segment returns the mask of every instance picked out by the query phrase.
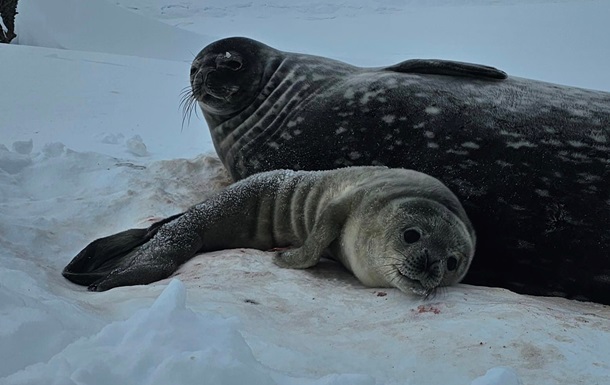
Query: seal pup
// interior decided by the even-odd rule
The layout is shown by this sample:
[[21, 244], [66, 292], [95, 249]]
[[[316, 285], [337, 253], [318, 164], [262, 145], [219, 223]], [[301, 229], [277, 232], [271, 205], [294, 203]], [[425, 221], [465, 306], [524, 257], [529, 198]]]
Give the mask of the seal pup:
[[438, 178], [456, 194], [464, 206], [478, 234], [477, 256], [464, 282], [474, 284], [505, 287], [521, 293], [560, 296], [610, 303], [610, 93], [563, 86], [506, 75], [503, 71], [482, 65], [439, 60], [409, 60], [384, 68], [361, 68], [327, 58], [281, 51], [247, 38], [228, 38], [210, 44], [197, 55], [191, 67], [191, 90], [184, 103], [192, 109], [196, 101], [203, 112], [219, 157], [236, 181], [258, 172], [275, 169], [320, 170], [356, 165], [381, 165], [414, 169]]
[[103, 291], [119, 286], [145, 284], [168, 277], [184, 262], [201, 252], [243, 247], [267, 250], [274, 248], [293, 247], [276, 255], [273, 262], [282, 267], [303, 269], [316, 265], [324, 252], [341, 263], [365, 285], [376, 287], [394, 287], [404, 291], [428, 295], [438, 287], [457, 283], [465, 276], [474, 254], [476, 239], [473, 228], [460, 203], [453, 193], [437, 179], [415, 171], [380, 167], [356, 167], [315, 172], [281, 170], [257, 174], [232, 185], [183, 213], [168, 218], [145, 229], [132, 229], [92, 242], [65, 267], [63, 275], [72, 282], [89, 286], [90, 291]]

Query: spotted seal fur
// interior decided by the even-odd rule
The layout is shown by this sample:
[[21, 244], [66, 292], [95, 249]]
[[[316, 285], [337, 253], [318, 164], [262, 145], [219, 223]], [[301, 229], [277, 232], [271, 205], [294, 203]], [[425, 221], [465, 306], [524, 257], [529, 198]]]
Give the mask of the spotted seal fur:
[[497, 69], [481, 65], [440, 60], [409, 60], [384, 68], [363, 68], [322, 57], [281, 51], [247, 38], [228, 38], [210, 44], [197, 55], [191, 67], [191, 90], [185, 102], [192, 108], [195, 100], [203, 112], [218, 154], [234, 179], [238, 180], [258, 172], [282, 168], [318, 170], [357, 165], [382, 165], [415, 169], [442, 180], [461, 200], [479, 235], [476, 258], [464, 282], [483, 285], [505, 287], [523, 293], [560, 296], [610, 303], [610, 93], [564, 86], [511, 76]]
[[92, 242], [67, 265], [63, 273], [65, 277], [94, 291], [102, 291], [118, 286], [145, 284], [167, 277], [183, 263], [199, 252], [242, 247], [262, 249], [293, 247], [275, 256], [276, 265], [291, 268], [306, 268], [316, 265], [325, 251], [349, 270], [365, 285], [377, 287], [395, 287], [403, 291], [428, 295], [440, 286], [450, 285], [460, 281], [466, 273], [474, 255], [476, 239], [473, 228], [460, 203], [452, 192], [438, 180], [415, 171], [382, 167], [354, 167], [337, 170], [313, 172], [275, 171], [257, 174], [232, 185], [182, 214], [176, 215], [154, 224], [148, 229], [132, 229]]

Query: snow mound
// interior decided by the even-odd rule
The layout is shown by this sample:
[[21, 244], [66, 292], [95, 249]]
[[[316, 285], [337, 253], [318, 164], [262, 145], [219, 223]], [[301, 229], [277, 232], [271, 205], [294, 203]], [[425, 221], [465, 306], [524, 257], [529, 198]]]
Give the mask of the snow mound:
[[[93, 52], [82, 52], [10, 44], [0, 47], [1, 65], [11, 71], [0, 71], [0, 82], [6, 90], [10, 90], [10, 97], [3, 98], [0, 104], [0, 138], [5, 148], [0, 147], [0, 156], [11, 173], [18, 171], [27, 163], [22, 156], [41, 149], [36, 145], [58, 142], [81, 151], [92, 151], [123, 158], [140, 159], [144, 156], [165, 159], [193, 156], [214, 151], [209, 132], [201, 118], [194, 117], [181, 131], [182, 113], [179, 105], [181, 89], [189, 85], [189, 63]], [[13, 155], [3, 151], [12, 142], [16, 142]], [[31, 138], [33, 149], [27, 151]], [[199, 49], [206, 43], [201, 41]]]
[[[266, 385], [295, 383], [295, 379], [273, 372], [256, 361], [247, 343], [238, 331], [239, 321], [235, 318], [226, 318], [210, 313], [196, 313], [186, 307], [186, 287], [178, 280], [172, 280], [150, 308], [139, 311], [126, 320], [113, 322], [102, 328], [97, 334], [82, 338], [69, 345], [46, 363], [40, 363], [5, 378], [5, 384], [17, 385], [38, 384], [52, 379], [52, 384], [86, 384], [91, 385], [122, 384], [194, 384], [201, 383], [218, 384], [255, 384]], [[298, 384], [338, 385], [342, 384], [365, 385], [374, 385], [374, 380], [367, 376], [351, 375], [331, 375], [319, 380], [299, 379]]]
[[129, 152], [133, 154], [138, 157], [144, 157], [148, 155], [149, 155], [145, 144], [142, 139], [139, 135], [137, 135], [127, 140], [126, 144]]
[[470, 385], [522, 385], [522, 382], [512, 368], [502, 367], [496, 367], [498, 368], [493, 368], [487, 371], [485, 375], [474, 380]]
[[[12, 382], [1, 378], [34, 363], [45, 362], [57, 354], [67, 345], [83, 335], [99, 330], [105, 324], [103, 319], [58, 295], [50, 291], [48, 283], [41, 279], [38, 265], [21, 261], [17, 269], [8, 268], [4, 262], [0, 268], [0, 338], [0, 356], [2, 360], [0, 367], [0, 383], [7, 385]], [[0, 249], [4, 258], [6, 254], [5, 250]]]
[[101, 52], [143, 57], [190, 62], [195, 54], [204, 46], [216, 38], [179, 29], [153, 19], [142, 16], [117, 7], [104, 0], [29, 0], [18, 3], [19, 14], [16, 25], [17, 40], [18, 44], [72, 50]]
[[0, 170], [1, 170], [9, 174], [15, 174], [19, 172], [26, 167], [31, 164], [31, 158], [26, 154], [21, 154], [23, 153], [9, 151], [7, 147], [3, 145], [0, 145]]

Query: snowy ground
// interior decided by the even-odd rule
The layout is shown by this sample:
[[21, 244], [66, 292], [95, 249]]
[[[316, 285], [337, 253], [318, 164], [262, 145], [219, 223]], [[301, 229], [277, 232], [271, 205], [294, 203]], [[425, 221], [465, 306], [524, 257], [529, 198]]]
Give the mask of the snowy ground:
[[283, 49], [325, 55], [363, 65], [383, 65], [415, 57], [438, 57], [492, 64], [515, 75], [610, 91], [608, 38], [610, 1], [551, 1], [413, 0], [328, 2], [301, 0], [268, 1], [210, 0], [203, 3], [191, 0], [53, 0], [22, 0], [17, 21], [18, 45], [0, 46], [2, 96], [0, 100], [0, 384], [358, 384], [503, 384], [561, 384], [610, 384], [610, 307], [564, 300], [517, 295], [506, 290], [457, 285], [427, 303], [396, 291], [366, 288], [332, 262], [304, 272], [275, 268], [266, 252], [235, 250], [198, 256], [186, 264], [174, 277], [151, 285], [91, 293], [64, 280], [59, 271], [90, 240], [131, 227], [144, 227], [156, 218], [178, 213], [228, 181], [216, 157], [203, 119], [193, 117], [182, 129], [178, 94], [188, 83], [189, 60], [204, 46], [218, 37], [248, 35]]

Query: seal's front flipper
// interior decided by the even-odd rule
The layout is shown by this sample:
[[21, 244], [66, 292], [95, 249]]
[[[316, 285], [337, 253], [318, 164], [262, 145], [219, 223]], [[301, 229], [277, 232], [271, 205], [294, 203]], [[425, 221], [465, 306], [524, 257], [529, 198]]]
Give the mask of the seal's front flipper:
[[162, 225], [171, 221], [182, 215], [181, 213], [164, 219], [153, 224], [148, 229], [130, 229], [113, 235], [98, 239], [92, 242], [79, 253], [72, 260], [63, 270], [62, 275], [67, 279], [74, 283], [81, 285], [88, 286], [106, 276], [122, 264], [123, 264], [127, 256], [137, 248], [150, 240], [157, 232]]
[[384, 67], [383, 70], [403, 73], [426, 74], [466, 77], [502, 80], [508, 78], [505, 72], [493, 67], [477, 64], [462, 62], [445, 60], [429, 59], [411, 59], [388, 67]]
[[273, 260], [276, 265], [285, 268], [304, 269], [316, 266], [325, 250], [330, 246], [332, 242], [339, 238], [346, 216], [346, 209], [350, 206], [338, 198], [337, 202], [331, 202], [316, 221], [311, 232], [300, 247], [280, 252], [275, 255]]

